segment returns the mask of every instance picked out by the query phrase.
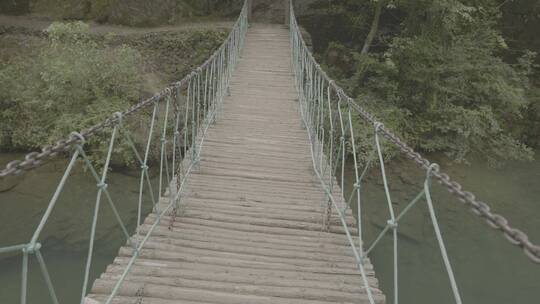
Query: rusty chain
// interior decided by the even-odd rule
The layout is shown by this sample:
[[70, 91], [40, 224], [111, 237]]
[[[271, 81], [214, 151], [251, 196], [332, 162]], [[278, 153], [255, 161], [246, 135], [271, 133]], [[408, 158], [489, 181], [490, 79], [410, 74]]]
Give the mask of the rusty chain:
[[[474, 214], [483, 219], [493, 229], [500, 230], [508, 241], [513, 245], [520, 247], [531, 261], [540, 264], [540, 246], [531, 242], [527, 234], [519, 229], [512, 227], [507, 219], [501, 215], [493, 212], [488, 204], [482, 201], [477, 200], [475, 195], [472, 192], [464, 190], [460, 183], [455, 181], [447, 174], [441, 171], [437, 171], [432, 174], [440, 184], [446, 187], [449, 192], [457, 197], [461, 202], [470, 207]], [[313, 62], [316, 69], [335, 91], [337, 95], [344, 99], [364, 120], [371, 124], [381, 124], [379, 132], [402, 151], [405, 155], [423, 169], [428, 169], [432, 163], [405, 143], [396, 135], [392, 131], [388, 129], [370, 113], [361, 106], [353, 99], [347, 95], [341, 87], [336, 84], [334, 80], [330, 78], [317, 62], [310, 51], [306, 56]], [[302, 37], [300, 35], [301, 43], [306, 45]]]
[[[41, 152], [34, 151], [25, 155], [24, 159], [11, 161], [0, 172], [0, 179], [6, 177], [19, 175], [26, 171], [29, 171], [42, 165], [48, 160], [60, 154], [71, 150], [76, 144], [80, 144], [81, 140], [79, 136], [70, 135], [69, 137], [59, 140], [54, 144], [43, 147]], [[119, 117], [126, 117], [134, 114], [156, 102], [160, 102], [164, 97], [170, 95], [174, 88], [182, 87], [186, 83], [195, 76], [197, 72], [193, 72], [180, 81], [176, 82], [149, 98], [131, 107], [119, 115], [115, 114], [111, 117], [106, 119], [100, 123], [78, 132], [83, 138], [87, 139], [99, 132], [107, 128], [113, 127], [119, 123]]]
[[[81, 143], [79, 137], [71, 135], [68, 138], [58, 140], [55, 144], [44, 146], [40, 152], [34, 151], [25, 155], [24, 159], [20, 160], [14, 160], [6, 164], [5, 168], [0, 171], [0, 179], [21, 174], [26, 171], [36, 168], [44, 164], [44, 162], [56, 156], [61, 153], [69, 151], [75, 145]], [[155, 103], [161, 101], [163, 97], [167, 96], [172, 94], [173, 90], [182, 87], [189, 82], [192, 78], [196, 77], [201, 70], [209, 66], [212, 62], [219, 54], [226, 45], [222, 44], [207, 60], [181, 80], [173, 83], [161, 91], [149, 98], [133, 106], [121, 113], [121, 117], [127, 117]], [[115, 126], [120, 122], [115, 114], [113, 117], [105, 119], [104, 121], [81, 131], [76, 133], [87, 139], [96, 133], [106, 128]], [[231, 37], [232, 31], [226, 39], [227, 42]]]
[[[477, 200], [473, 192], [465, 191], [459, 183], [451, 179], [449, 175], [443, 172], [437, 171], [433, 175], [441, 185], [445, 186], [449, 192], [458, 197], [459, 200], [470, 207], [474, 214], [484, 219], [489, 226], [497, 230], [501, 230], [506, 239], [512, 244], [521, 247], [528, 258], [536, 263], [540, 263], [540, 246], [532, 243], [526, 233], [516, 228], [512, 227], [507, 219], [499, 214], [493, 212], [487, 203]], [[74, 145], [80, 143], [80, 138], [76, 136], [71, 136], [44, 147], [41, 152], [32, 152], [25, 155], [24, 159], [11, 161], [0, 172], [0, 178], [19, 175], [24, 172], [40, 166], [47, 160], [61, 153], [69, 151]], [[351, 98], [324, 72], [311, 53], [308, 53], [309, 59], [313, 61], [317, 70], [328, 82], [338, 95], [343, 97], [348, 103], [363, 119], [372, 124], [381, 123]], [[380, 129], [381, 134], [400, 149], [406, 156], [422, 168], [426, 169], [430, 167], [431, 162], [413, 149], [383, 125]], [[181, 80], [175, 83], [151, 97], [133, 106], [122, 113], [123, 117], [129, 116], [154, 103], [159, 101], [165, 96], [171, 94], [172, 89], [181, 87], [197, 74], [197, 69]], [[82, 137], [87, 139], [93, 135], [106, 128], [119, 124], [118, 117], [111, 117], [98, 124], [79, 132]], [[209, 64], [217, 52], [200, 66], [204, 67]]]
[[[445, 186], [450, 193], [458, 197], [459, 200], [470, 207], [474, 214], [484, 219], [491, 228], [502, 231], [507, 240], [512, 244], [521, 247], [528, 258], [535, 263], [540, 263], [540, 246], [532, 243], [526, 233], [516, 228], [512, 227], [507, 219], [499, 214], [493, 212], [487, 203], [477, 200], [473, 193], [465, 190], [459, 183], [451, 179], [449, 175], [441, 171], [437, 171], [432, 174], [441, 185]], [[427, 159], [410, 147], [391, 131], [382, 125], [380, 129], [381, 134], [400, 149], [405, 155], [423, 169], [428, 169], [432, 163]], [[340, 87], [338, 91], [352, 107], [356, 111], [362, 116], [362, 118], [372, 124], [380, 123], [375, 117], [364, 109], [351, 98], [346, 95]]]

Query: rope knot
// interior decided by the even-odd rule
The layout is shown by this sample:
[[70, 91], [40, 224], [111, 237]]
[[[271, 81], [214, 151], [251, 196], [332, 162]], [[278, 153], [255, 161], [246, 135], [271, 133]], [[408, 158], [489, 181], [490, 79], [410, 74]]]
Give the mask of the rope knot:
[[141, 169], [144, 171], [146, 171], [150, 168], [148, 166], [144, 164], [145, 165], [141, 165]]
[[134, 253], [137, 249], [139, 245], [139, 241], [137, 239], [131, 238], [129, 240], [129, 246], [133, 249]]
[[434, 174], [439, 172], [440, 171], [440, 167], [437, 163], [433, 163], [429, 165], [427, 169], [427, 176], [428, 178], [432, 176]]
[[384, 124], [378, 121], [375, 121], [374, 124], [375, 131], [377, 132], [384, 127]]
[[113, 113], [113, 118], [117, 119], [118, 123], [118, 125], [122, 125], [123, 121], [123, 114], [120, 112], [117, 112]]
[[80, 141], [82, 145], [83, 144], [87, 141], [86, 140], [85, 137], [81, 134], [78, 132], [71, 132], [70, 135], [71, 137], [76, 139]]
[[39, 243], [29, 243], [22, 249], [23, 253], [33, 254], [41, 248], [41, 244]]
[[342, 88], [338, 87], [337, 91], [336, 93], [339, 99], [340, 101], [344, 95], [345, 97], [346, 95]]
[[387, 221], [387, 226], [392, 229], [397, 229], [398, 225], [398, 223], [394, 220], [391, 219]]
[[97, 188], [101, 190], [103, 190], [107, 189], [108, 186], [109, 185], [103, 182], [99, 182], [101, 183], [96, 184]]

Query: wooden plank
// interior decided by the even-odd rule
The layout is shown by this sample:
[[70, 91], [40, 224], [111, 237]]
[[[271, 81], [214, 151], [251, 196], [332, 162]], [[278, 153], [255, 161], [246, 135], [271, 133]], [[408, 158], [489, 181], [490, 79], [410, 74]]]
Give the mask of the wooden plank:
[[[327, 205], [326, 196], [313, 170], [310, 147], [306, 130], [302, 127], [290, 61], [288, 32], [283, 25], [265, 25], [255, 24], [250, 27], [242, 57], [231, 83], [231, 95], [225, 98], [223, 110], [215, 124], [211, 126], [201, 152], [200, 164], [192, 174], [182, 197], [180, 209], [164, 216], [140, 254], [113, 304], [147, 303], [151, 304], [256, 303], [320, 304], [325, 303], [369, 303], [352, 251], [336, 212], [332, 214], [328, 232], [323, 224]], [[129, 247], [121, 247], [118, 256], [95, 283], [87, 299], [88, 304], [102, 304], [127, 265], [134, 251]], [[378, 303], [384, 303], [385, 297], [379, 289], [373, 267], [367, 259], [365, 266], [370, 287]], [[354, 243], [358, 246], [355, 223], [351, 210], [346, 210], [346, 218]], [[139, 231], [145, 235], [158, 217], [153, 212], [145, 220]], [[345, 205], [338, 185], [333, 188], [338, 205]], [[170, 202], [164, 196], [159, 203], [161, 209]]]

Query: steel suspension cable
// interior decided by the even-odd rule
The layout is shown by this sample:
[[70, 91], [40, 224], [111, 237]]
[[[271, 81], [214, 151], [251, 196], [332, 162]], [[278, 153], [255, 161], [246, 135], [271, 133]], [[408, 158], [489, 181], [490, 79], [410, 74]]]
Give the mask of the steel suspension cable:
[[[353, 99], [346, 94], [343, 89], [336, 84], [319, 65], [308, 48], [300, 32], [293, 9], [292, 0], [290, 22], [291, 42], [293, 57], [293, 65], [295, 65], [295, 72], [300, 71], [300, 75], [296, 75], [297, 78], [312, 74], [312, 69], [325, 80], [327, 86], [332, 89], [341, 101], [343, 101], [366, 122], [373, 125], [380, 124], [378, 131], [387, 140], [394, 145], [409, 159], [413, 161], [420, 167], [426, 170], [433, 164], [427, 159], [410, 147], [376, 118]], [[510, 225], [509, 221], [501, 215], [493, 212], [488, 204], [482, 201], [478, 200], [472, 192], [464, 190], [461, 184], [452, 179], [449, 175], [440, 170], [436, 170], [432, 172], [432, 176], [452, 194], [458, 198], [463, 203], [471, 208], [474, 214], [484, 219], [489, 226], [496, 230], [500, 230], [511, 244], [521, 247], [528, 258], [535, 263], [540, 263], [540, 246], [532, 243], [526, 233]], [[306, 93], [305, 85], [302, 80], [297, 80], [297, 85], [300, 95], [305, 95], [308, 100], [312, 99], [311, 92]], [[307, 124], [312, 124], [309, 120]]]
[[[289, 22], [291, 53], [296, 86], [299, 96], [300, 112], [311, 143], [311, 151], [314, 170], [328, 199], [339, 217], [357, 261], [364, 286], [371, 304], [376, 302], [368, 282], [363, 264], [368, 255], [380, 242], [388, 232], [392, 230], [393, 250], [393, 300], [395, 304], [399, 303], [398, 248], [398, 236], [399, 222], [421, 199], [425, 200], [455, 302], [461, 304], [461, 296], [443, 239], [433, 205], [431, 190], [431, 179], [436, 180], [460, 200], [471, 207], [475, 214], [485, 219], [491, 227], [501, 230], [511, 243], [521, 247], [525, 253], [533, 262], [540, 263], [540, 246], [533, 244], [524, 232], [510, 226], [505, 218], [493, 212], [487, 204], [477, 200], [472, 193], [462, 190], [462, 186], [440, 170], [438, 165], [429, 161], [411, 148], [359, 104], [347, 95], [322, 69], [305, 43], [297, 23], [291, 0]], [[385, 167], [385, 161], [381, 143], [383, 139], [396, 146], [405, 156], [427, 172], [422, 189], [414, 199], [397, 215], [394, 209]], [[386, 225], [366, 251], [363, 251], [361, 186], [366, 173], [374, 158], [378, 159], [389, 216]], [[353, 121], [353, 114], [373, 127], [373, 149], [369, 154], [362, 173], [359, 174], [360, 165]], [[354, 186], [348, 200], [344, 200], [346, 205], [340, 208], [336, 194], [343, 196], [343, 192], [334, 194], [334, 177], [337, 170], [326, 171], [326, 165], [341, 164], [341, 192], [344, 188], [345, 166], [347, 161], [352, 161]], [[345, 218], [345, 211], [356, 197], [358, 240], [360, 244], [357, 248]], [[341, 135], [338, 147], [324, 144], [329, 140], [333, 140], [333, 123], [325, 125], [326, 117], [331, 123], [333, 107], [338, 114]], [[328, 111], [324, 111], [321, 107], [325, 89], [328, 97]], [[326, 210], [327, 221], [322, 221], [328, 229], [331, 209]], [[352, 159], [347, 158], [346, 151], [352, 152]]]

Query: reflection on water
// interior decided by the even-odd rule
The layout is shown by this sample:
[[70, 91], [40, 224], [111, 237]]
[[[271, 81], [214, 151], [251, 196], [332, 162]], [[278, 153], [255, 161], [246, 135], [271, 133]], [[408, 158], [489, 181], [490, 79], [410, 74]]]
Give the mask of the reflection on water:
[[[72, 173], [39, 239], [43, 246], [41, 250], [47, 265], [60, 302], [65, 303], [77, 303], [80, 299], [92, 217], [96, 198], [96, 184], [89, 172], [83, 170], [82, 166], [77, 166]], [[60, 179], [67, 164], [67, 160], [58, 160], [30, 172], [19, 178], [2, 181], [0, 191], [10, 189], [0, 193], [0, 247], [28, 242], [37, 226]], [[126, 241], [107, 202], [103, 196], [101, 204], [96, 235], [96, 240], [90, 283], [111, 263], [119, 248]], [[129, 231], [133, 232], [136, 225], [139, 184], [139, 173], [120, 173], [114, 170], [109, 173], [107, 182], [113, 201]], [[22, 254], [12, 254], [0, 256], [0, 303], [18, 303], [20, 294]], [[28, 303], [51, 303], [35, 257], [31, 255], [29, 264]], [[5, 154], [0, 156], [0, 166], [10, 160], [20, 158], [20, 155]], [[151, 198], [145, 194], [143, 214], [147, 214], [151, 208]]]
[[[445, 190], [434, 183], [433, 197], [439, 221], [464, 302], [481, 304], [536, 303], [539, 296], [540, 266], [530, 262], [519, 249], [511, 246], [500, 233], [491, 229]], [[81, 168], [77, 168], [72, 175], [40, 239], [43, 244], [42, 250], [60, 299], [62, 303], [76, 303], [80, 296], [90, 223], [96, 194], [95, 182]], [[540, 243], [540, 154], [535, 162], [513, 164], [500, 170], [490, 169], [483, 165], [463, 166], [445, 164], [443, 168], [505, 216], [517, 227], [526, 230], [534, 242]], [[453, 303], [448, 281], [425, 204], [422, 200], [399, 224], [399, 256], [400, 304], [438, 304]], [[0, 246], [27, 242], [36, 227], [66, 165], [66, 161], [58, 161], [25, 175], [11, 191], [0, 193]], [[368, 245], [380, 231], [388, 218], [388, 212], [378, 168], [374, 168], [362, 189], [364, 234]], [[103, 201], [98, 226], [96, 248], [90, 281], [98, 276], [113, 259], [124, 240], [109, 207]], [[394, 207], [399, 210], [419, 192], [425, 173], [407, 161], [395, 161], [387, 166]], [[108, 182], [113, 199], [131, 232], [135, 226], [138, 195], [138, 174], [128, 175], [112, 171]], [[18, 303], [20, 290], [21, 256], [0, 256], [0, 303]], [[371, 256], [383, 289], [388, 297], [388, 304], [392, 299], [392, 241], [387, 236]], [[31, 258], [29, 284], [29, 303], [49, 303], [47, 292], [35, 260]], [[348, 170], [346, 190], [351, 191], [352, 171]], [[19, 155], [2, 155], [1, 164]], [[149, 212], [151, 201], [147, 196], [145, 213]], [[2, 184], [0, 190], [13, 186]]]
[[[520, 249], [510, 244], [500, 232], [492, 229], [441, 186], [434, 182], [432, 195], [438, 219], [464, 303], [486, 304], [535, 303], [540, 295], [540, 266], [529, 261]], [[478, 162], [473, 166], [457, 165], [440, 160], [442, 167], [481, 199], [490, 203], [494, 210], [508, 218], [512, 225], [527, 232], [534, 243], [540, 243], [540, 156], [532, 163], [515, 163], [498, 170], [490, 168]], [[454, 303], [449, 283], [435, 237], [425, 201], [423, 200], [399, 223], [399, 302], [405, 304], [432, 303]], [[364, 236], [367, 248], [381, 230], [389, 217], [388, 209], [378, 168], [373, 168], [367, 181], [362, 190]], [[408, 161], [401, 160], [387, 165], [390, 188], [395, 210], [401, 210], [420, 190], [426, 174]], [[389, 234], [370, 256], [389, 304], [392, 300], [393, 288], [392, 240]], [[346, 191], [352, 190], [352, 169], [348, 173]]]

